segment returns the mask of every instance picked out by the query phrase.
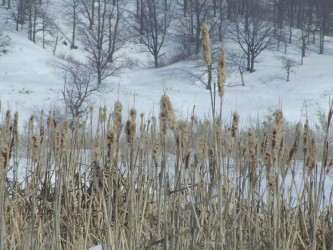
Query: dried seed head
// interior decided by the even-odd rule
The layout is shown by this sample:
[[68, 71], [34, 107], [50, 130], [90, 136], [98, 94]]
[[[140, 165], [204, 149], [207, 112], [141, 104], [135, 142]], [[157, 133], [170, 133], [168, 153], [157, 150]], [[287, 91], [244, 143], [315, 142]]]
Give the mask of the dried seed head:
[[8, 147], [4, 145], [3, 145], [1, 149], [0, 167], [4, 170], [6, 171], [6, 170], [8, 166], [8, 158], [9, 160]]
[[113, 132], [114, 131], [109, 130], [107, 134], [107, 147], [108, 151], [107, 154], [110, 160], [111, 158], [112, 160], [113, 156], [115, 141], [115, 136]]
[[5, 128], [7, 131], [10, 127], [11, 121], [11, 114], [10, 110], [7, 110], [5, 117]]
[[232, 129], [231, 132], [232, 132], [231, 134], [233, 138], [235, 138], [238, 130], [239, 116], [237, 112], [234, 112], [233, 115]]
[[281, 110], [276, 110], [274, 114], [275, 118], [275, 124], [278, 125], [282, 124], [283, 122], [283, 114]]
[[59, 132], [57, 131], [54, 135], [54, 142], [55, 154], [55, 158], [58, 159], [60, 151], [61, 143], [61, 136]]
[[231, 133], [228, 133], [227, 140], [227, 154], [230, 155], [231, 155], [234, 144], [234, 138], [229, 134]]
[[160, 131], [162, 138], [165, 138], [167, 134], [167, 119], [164, 113], [163, 115], [161, 112], [160, 117]]
[[13, 128], [14, 144], [17, 145], [18, 141], [18, 112], [16, 112], [14, 116]]
[[216, 120], [215, 118], [215, 138], [219, 140], [222, 136], [222, 120], [221, 118], [217, 118]]
[[115, 119], [115, 125], [117, 133], [119, 133], [121, 129], [122, 121], [122, 105], [118, 100], [117, 103], [116, 101], [114, 105]]
[[295, 133], [295, 139], [292, 147], [290, 151], [289, 152], [287, 163], [289, 165], [293, 157], [296, 153], [298, 148], [301, 136], [302, 123], [301, 125], [300, 121], [296, 126]]
[[248, 136], [248, 146], [251, 162], [252, 169], [256, 170], [257, 161], [257, 157], [258, 147], [257, 138], [256, 138], [254, 133], [250, 130], [249, 129]]
[[68, 135], [68, 130], [69, 126], [68, 121], [66, 121], [63, 123], [63, 127], [61, 137], [61, 148], [62, 152], [66, 152]]
[[307, 119], [304, 125], [303, 136], [303, 151], [304, 155], [306, 154], [307, 150], [307, 144], [309, 140], [310, 130], [308, 121]]
[[47, 120], [47, 127], [50, 131], [51, 128], [53, 128], [54, 122], [53, 124], [54, 117], [50, 114], [49, 113]]
[[268, 135], [267, 131], [264, 132], [264, 136], [261, 146], [261, 155], [264, 155], [266, 152], [268, 144]]
[[268, 152], [266, 152], [265, 156], [264, 163], [267, 169], [270, 171], [273, 165], [272, 162], [272, 158], [270, 153]]
[[136, 109], [132, 108], [130, 111], [130, 116], [132, 121], [135, 121], [137, 116], [137, 112]]
[[153, 152], [153, 160], [155, 165], [157, 165], [158, 161], [159, 146], [160, 145], [156, 142], [154, 145]]
[[224, 53], [221, 51], [219, 55], [218, 66], [218, 73], [217, 71], [218, 79], [218, 93], [220, 97], [223, 97], [224, 95], [224, 87], [226, 78], [225, 67], [225, 62]]
[[165, 114], [166, 117], [168, 122], [171, 129], [174, 129], [175, 127], [175, 116], [173, 107], [171, 102], [168, 96], [167, 95], [163, 95], [161, 98], [160, 107], [161, 111], [160, 109], [161, 114]]
[[203, 53], [204, 61], [205, 65], [211, 65], [211, 43], [209, 34], [209, 30], [208, 25], [204, 24], [202, 28], [202, 35]]
[[276, 162], [274, 161], [278, 160], [279, 156], [283, 150], [283, 139], [284, 135], [283, 122], [283, 115], [281, 110], [278, 110], [274, 113], [275, 117], [275, 124], [272, 133], [272, 145], [273, 161]]
[[130, 120], [128, 120], [126, 124], [125, 132], [126, 132], [127, 137], [127, 141], [130, 145], [132, 148], [134, 145], [134, 141], [136, 130], [136, 123], [134, 121]]
[[40, 141], [40, 136], [33, 136], [33, 162], [35, 163], [39, 161], [39, 157]]

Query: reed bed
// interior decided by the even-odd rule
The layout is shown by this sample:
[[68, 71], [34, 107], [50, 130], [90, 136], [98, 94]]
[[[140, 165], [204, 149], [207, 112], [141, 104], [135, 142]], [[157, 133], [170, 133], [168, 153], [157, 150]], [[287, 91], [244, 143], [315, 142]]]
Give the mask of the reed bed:
[[6, 112], [0, 126], [0, 249], [83, 249], [100, 244], [106, 249], [333, 249], [332, 153], [330, 129], [332, 106], [327, 119], [326, 130], [315, 133], [307, 121], [303, 124], [287, 125], [280, 110], [276, 110], [274, 121], [246, 129], [239, 129], [240, 116], [234, 112], [231, 124], [218, 118], [213, 121], [196, 119], [195, 114], [187, 121], [176, 119], [169, 96], [162, 95], [160, 117], [145, 117], [133, 108], [125, 121], [121, 103], [117, 102], [109, 111], [105, 106], [96, 111], [91, 108], [87, 118], [70, 121], [61, 121], [51, 114], [43, 121], [32, 116], [23, 130], [19, 131], [17, 113]]

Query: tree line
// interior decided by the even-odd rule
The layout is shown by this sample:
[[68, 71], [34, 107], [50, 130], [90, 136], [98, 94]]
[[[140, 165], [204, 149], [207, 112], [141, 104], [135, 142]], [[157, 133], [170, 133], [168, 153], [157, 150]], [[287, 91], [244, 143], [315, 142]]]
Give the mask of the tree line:
[[[323, 54], [325, 50], [325, 36], [333, 34], [333, 1], [329, 0], [130, 0], [59, 0], [60, 8], [54, 9], [55, 4], [47, 0], [2, 0], [2, 5], [8, 9], [9, 18], [15, 21], [15, 27], [17, 31], [25, 32], [30, 40], [37, 43], [41, 43], [43, 47], [49, 45], [51, 40], [55, 51], [60, 42], [67, 44], [73, 49], [81, 46], [86, 51], [88, 60], [86, 67], [94, 73], [98, 85], [102, 84], [105, 79], [125, 67], [126, 63], [116, 56], [119, 49], [129, 40], [142, 44], [151, 54], [156, 68], [161, 66], [161, 50], [168, 39], [173, 39], [178, 45], [180, 60], [199, 53], [201, 48], [201, 29], [204, 23], [208, 25], [211, 38], [216, 42], [221, 42], [225, 39], [230, 39], [238, 44], [246, 63], [246, 71], [255, 72], [255, 59], [263, 51], [274, 46], [278, 49], [284, 48], [286, 53], [287, 45], [296, 39], [299, 43], [302, 60], [306, 53], [307, 46], [311, 43], [318, 44], [318, 53]], [[59, 9], [63, 12], [67, 26], [71, 29], [70, 35], [62, 30], [59, 24]]]

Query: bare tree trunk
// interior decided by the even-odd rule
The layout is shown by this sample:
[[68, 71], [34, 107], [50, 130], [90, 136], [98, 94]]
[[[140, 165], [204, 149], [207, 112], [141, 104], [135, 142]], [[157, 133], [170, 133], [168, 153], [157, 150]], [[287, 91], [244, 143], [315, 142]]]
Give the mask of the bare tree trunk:
[[238, 68], [241, 78], [242, 86], [246, 86], [245, 85], [244, 79], [243, 72], [240, 66], [238, 66]]
[[71, 48], [74, 48], [75, 47], [75, 43], [76, 29], [76, 23], [77, 15], [76, 11], [77, 5], [76, 0], [73, 0], [73, 20], [72, 35], [72, 39]]

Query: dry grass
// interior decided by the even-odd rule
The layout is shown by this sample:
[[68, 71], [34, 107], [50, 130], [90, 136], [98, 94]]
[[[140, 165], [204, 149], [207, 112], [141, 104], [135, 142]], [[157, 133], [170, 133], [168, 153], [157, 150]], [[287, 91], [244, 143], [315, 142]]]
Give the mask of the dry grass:
[[280, 110], [275, 113], [275, 122], [243, 131], [238, 129], [239, 115], [234, 113], [232, 124], [227, 124], [218, 119], [213, 122], [196, 120], [194, 116], [188, 121], [176, 120], [170, 100], [166, 95], [161, 98], [161, 114], [158, 120], [154, 117], [148, 119], [141, 113], [139, 117], [135, 109], [131, 110], [128, 122], [123, 120], [121, 103], [117, 102], [109, 114], [105, 107], [99, 110], [98, 120], [94, 122], [92, 108], [87, 121], [75, 120], [71, 127], [68, 121], [60, 122], [51, 116], [37, 127], [32, 116], [25, 131], [18, 132], [17, 116], [8, 111], [0, 125], [0, 249], [83, 249], [100, 243], [111, 249], [333, 249], [332, 165], [329, 129], [332, 111], [328, 117], [326, 129], [318, 141], [309, 124], [286, 127]]

